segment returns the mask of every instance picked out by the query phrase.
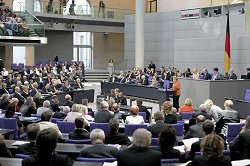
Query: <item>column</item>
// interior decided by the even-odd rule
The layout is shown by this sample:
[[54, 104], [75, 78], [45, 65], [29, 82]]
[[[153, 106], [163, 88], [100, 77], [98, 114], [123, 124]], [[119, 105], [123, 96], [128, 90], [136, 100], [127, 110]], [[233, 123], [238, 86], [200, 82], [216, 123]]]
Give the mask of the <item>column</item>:
[[250, 35], [250, 2], [248, 1], [246, 1], [245, 4], [245, 31], [246, 35]]
[[34, 46], [26, 46], [26, 59], [25, 57], [26, 61], [26, 65], [33, 66], [35, 64], [34, 55]]
[[136, 0], [136, 9], [135, 26], [135, 67], [144, 67], [144, 13], [145, 15], [144, 11], [145, 7], [144, 4], [144, 0]]
[[34, 0], [25, 0], [25, 6], [28, 11], [33, 15], [34, 15]]

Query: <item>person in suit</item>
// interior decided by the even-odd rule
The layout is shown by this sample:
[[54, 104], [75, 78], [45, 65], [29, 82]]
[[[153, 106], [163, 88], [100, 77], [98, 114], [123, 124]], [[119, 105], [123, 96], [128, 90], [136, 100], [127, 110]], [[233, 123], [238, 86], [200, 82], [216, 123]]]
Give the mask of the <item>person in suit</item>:
[[53, 95], [51, 98], [51, 101], [50, 106], [53, 112], [60, 112], [59, 104], [59, 100], [57, 95]]
[[203, 115], [205, 118], [206, 119], [212, 120], [212, 114], [208, 112], [205, 104], [202, 104], [200, 105], [198, 110], [194, 111], [193, 115], [193, 119], [196, 119], [199, 115]]
[[234, 160], [238, 160], [249, 159], [250, 157], [250, 123], [250, 117], [249, 115], [246, 119], [245, 124], [240, 132], [236, 138], [231, 142], [229, 147], [230, 149], [230, 155], [233, 161]]
[[124, 94], [122, 93], [124, 92], [119, 92], [118, 95], [118, 103], [121, 105], [127, 105], [127, 100]]
[[118, 165], [121, 166], [138, 166], [138, 164], [145, 166], [160, 166], [161, 164], [161, 152], [154, 150], [150, 149], [149, 146], [151, 142], [151, 134], [148, 130], [140, 128], [141, 129], [137, 129], [133, 134], [132, 139], [132, 146], [124, 150], [118, 152], [116, 157]]
[[201, 145], [201, 149], [202, 155], [194, 158], [195, 159], [186, 166], [207, 166], [214, 165], [219, 166], [217, 165], [224, 166], [232, 166], [231, 161], [231, 159], [227, 156], [223, 156], [224, 144], [224, 143], [223, 139], [219, 136], [215, 134], [210, 134], [206, 136], [205, 137], [202, 141]]
[[27, 136], [30, 142], [31, 143], [26, 143], [18, 146], [18, 153], [24, 154], [27, 155], [31, 155], [37, 153], [36, 145], [35, 144], [36, 138], [40, 130], [40, 128], [38, 124], [36, 123], [31, 123], [33, 124], [29, 124], [26, 129]]
[[35, 114], [42, 115], [43, 112], [50, 111], [52, 112], [49, 107], [50, 107], [50, 101], [49, 100], [45, 100], [43, 103], [43, 107], [39, 107], [37, 110], [37, 113]]
[[143, 107], [143, 100], [141, 99], [137, 99], [136, 101], [137, 105], [139, 108], [139, 112], [145, 112], [146, 114], [146, 121], [149, 122], [150, 117], [150, 113], [144, 105]]
[[19, 101], [18, 106], [21, 107], [24, 103], [26, 99], [21, 95], [21, 91], [19, 86], [16, 86], [15, 89], [15, 93], [14, 91], [13, 97], [18, 99]]
[[210, 75], [205, 67], [202, 72], [202, 73], [204, 77], [203, 79], [206, 80], [211, 80], [212, 76], [211, 78], [211, 73]]
[[119, 128], [119, 120], [115, 118], [112, 118], [109, 122], [109, 127], [110, 131], [109, 133], [105, 135], [105, 139], [104, 143], [107, 144], [113, 144], [126, 145], [130, 145], [131, 143], [131, 142], [127, 135], [123, 133], [120, 133], [118, 132]]
[[51, 88], [49, 83], [48, 83], [42, 88], [42, 92], [40, 93], [45, 94], [52, 94], [53, 92], [53, 90]]
[[88, 106], [88, 100], [89, 99], [85, 98], [83, 99], [82, 100], [82, 105], [87, 107], [88, 108], [88, 112], [91, 112], [92, 114], [92, 118], [94, 115], [94, 113], [91, 107], [90, 109]]
[[163, 111], [164, 116], [165, 120], [164, 118], [164, 123], [172, 124], [176, 124], [177, 122], [177, 115], [175, 114], [173, 114], [172, 110], [173, 106], [171, 102], [170, 101], [166, 101], [162, 104], [161, 109], [162, 113]]
[[[195, 152], [200, 152], [201, 148], [200, 147], [202, 139], [198, 140], [200, 141], [195, 142], [191, 145], [191, 149], [187, 149], [187, 147], [185, 147], [186, 155], [186, 159], [189, 160], [193, 160], [195, 156]], [[205, 135], [206, 136], [212, 133], [214, 133], [214, 123], [210, 120], [204, 120], [206, 121], [202, 124], [202, 128]]]
[[234, 110], [233, 109], [233, 102], [230, 100], [226, 100], [224, 103], [224, 105], [225, 109], [221, 111], [219, 111], [220, 118], [221, 117], [223, 117], [224, 121], [225, 119], [227, 123], [238, 123], [240, 122], [239, 113], [238, 111]]
[[85, 129], [84, 129], [86, 124], [84, 120], [85, 119], [78, 117], [80, 118], [76, 118], [75, 121], [75, 127], [76, 127], [74, 131], [69, 133], [69, 139], [88, 139], [90, 135], [89, 136], [89, 132]]
[[81, 82], [80, 78], [77, 78], [76, 81], [75, 85], [75, 89], [83, 89], [84, 87], [81, 83]]
[[4, 141], [4, 137], [1, 133], [0, 136], [0, 157], [13, 158], [12, 154], [11, 153], [7, 147]]
[[231, 69], [229, 70], [228, 79], [232, 79], [230, 80], [234, 79], [237, 79], [237, 75], [235, 74], [233, 69]]
[[114, 147], [110, 146], [104, 144], [105, 136], [104, 131], [101, 129], [95, 129], [91, 131], [90, 136], [91, 141], [93, 146], [85, 147], [80, 151], [80, 157], [93, 158], [115, 158], [116, 155], [118, 151], [118, 149]]
[[212, 79], [210, 80], [223, 80], [223, 75], [219, 73], [219, 70], [216, 66], [213, 70], [214, 72], [212, 76]]
[[96, 113], [95, 111], [94, 117], [94, 121], [98, 123], [108, 123], [110, 119], [114, 116], [114, 113], [109, 111], [108, 108], [109, 110], [109, 105], [106, 101], [102, 101], [100, 104], [100, 111], [99, 109]]
[[29, 98], [29, 90], [28, 86], [24, 85], [23, 88], [23, 90], [21, 94], [26, 100], [28, 96]]
[[20, 120], [18, 116], [16, 114], [15, 116], [15, 111], [16, 109], [15, 104], [11, 103], [7, 105], [5, 115], [4, 117], [7, 118], [16, 118], [17, 122], [17, 126], [19, 127], [20, 130], [23, 126], [23, 125]]
[[151, 125], [147, 127], [147, 130], [151, 132], [152, 136], [152, 137], [157, 138], [158, 138], [161, 131], [166, 125], [164, 122], [164, 116], [162, 112], [160, 111], [156, 111], [158, 112], [154, 113], [154, 119], [156, 123]]
[[37, 113], [36, 108], [35, 102], [34, 102], [32, 97], [28, 97], [26, 101], [22, 106], [20, 109], [20, 111], [22, 114], [22, 116], [27, 117], [31, 117], [31, 114], [35, 114]]
[[142, 85], [149, 85], [148, 78], [144, 75], [141, 76], [141, 81], [139, 83]]
[[121, 121], [124, 120], [125, 117], [124, 112], [120, 112], [120, 108], [118, 104], [116, 102], [112, 107], [111, 109], [114, 113], [114, 117], [119, 120]]
[[250, 79], [250, 68], [245, 69], [247, 70], [247, 72], [246, 79]]
[[211, 99], [207, 99], [204, 103], [206, 107], [207, 111], [207, 112], [211, 114], [214, 121], [217, 122], [218, 122], [219, 118], [219, 112], [223, 111], [222, 110], [219, 106], [215, 105]]
[[65, 118], [70, 111], [70, 108], [68, 106], [64, 106], [62, 111], [58, 112], [54, 112], [53, 116], [51, 117], [55, 118], [60, 119], [65, 119]]
[[65, 94], [65, 98], [66, 102], [62, 105], [65, 106], [69, 106], [71, 108], [73, 104], [73, 102], [71, 97], [68, 93], [66, 96]]
[[39, 133], [36, 140], [37, 153], [29, 156], [22, 160], [22, 166], [26, 166], [45, 165], [56, 165], [73, 166], [73, 163], [69, 157], [64, 155], [54, 153], [55, 149], [57, 145], [58, 136], [55, 130], [51, 128], [47, 128], [39, 132]]
[[164, 72], [162, 78], [161, 76], [162, 80], [169, 80], [170, 82], [171, 76], [169, 73], [170, 72]]
[[9, 95], [6, 93], [5, 93], [2, 95], [2, 99], [0, 101], [0, 109], [5, 110], [6, 110], [7, 105], [10, 103], [9, 100]]
[[153, 72], [155, 72], [156, 66], [153, 62], [154, 61], [150, 61], [150, 63], [148, 67], [149, 69], [153, 69]]
[[191, 126], [190, 126], [189, 130], [185, 136], [184, 135], [184, 139], [193, 138], [202, 138], [204, 135], [202, 127], [202, 125], [206, 119], [205, 118], [203, 115], [199, 115], [196, 119], [196, 124]]
[[2, 83], [2, 88], [0, 90], [1, 95], [3, 95], [5, 93], [9, 95], [10, 95], [8, 89], [7, 88], [7, 84], [6, 83]]

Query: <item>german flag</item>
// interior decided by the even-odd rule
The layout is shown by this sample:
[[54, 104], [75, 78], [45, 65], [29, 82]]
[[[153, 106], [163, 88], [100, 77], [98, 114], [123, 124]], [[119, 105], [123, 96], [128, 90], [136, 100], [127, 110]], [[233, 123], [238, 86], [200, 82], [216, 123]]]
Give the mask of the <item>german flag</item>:
[[227, 22], [226, 33], [225, 44], [224, 59], [224, 69], [225, 73], [228, 73], [230, 69], [230, 58], [231, 60], [230, 55], [230, 32], [229, 17], [229, 12], [228, 10], [227, 18]]

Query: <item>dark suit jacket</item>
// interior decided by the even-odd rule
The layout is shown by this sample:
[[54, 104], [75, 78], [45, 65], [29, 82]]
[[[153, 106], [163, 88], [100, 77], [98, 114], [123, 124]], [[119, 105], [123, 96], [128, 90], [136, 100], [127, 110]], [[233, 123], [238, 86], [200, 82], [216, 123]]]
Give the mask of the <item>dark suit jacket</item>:
[[19, 153], [29, 155], [36, 154], [37, 150], [36, 147], [35, 142], [31, 142], [29, 143], [28, 143], [21, 145], [18, 146], [18, 151]]
[[179, 150], [173, 148], [169, 150], [164, 150], [159, 147], [152, 147], [153, 150], [156, 150], [161, 152], [162, 153], [162, 157], [160, 158], [165, 159], [171, 159], [176, 158], [180, 159], [180, 157], [181, 155]]
[[168, 114], [170, 115], [165, 115], [165, 118], [164, 123], [172, 124], [176, 124], [177, 122], [177, 116], [174, 114]]
[[208, 73], [204, 75], [204, 80], [211, 80], [211, 74]]
[[18, 106], [20, 107], [24, 104], [25, 100], [26, 99], [22, 96], [20, 96], [22, 95], [15, 92], [13, 93], [13, 97], [18, 99], [19, 101]]
[[69, 157], [65, 155], [55, 154], [47, 158], [43, 158], [35, 154], [36, 155], [31, 155], [22, 160], [22, 166], [73, 166], [73, 163]]
[[6, 110], [7, 105], [10, 103], [8, 100], [1, 100], [0, 103], [0, 109]]
[[94, 115], [94, 121], [98, 123], [108, 123], [109, 121], [114, 115], [110, 113], [110, 112], [106, 110], [107, 111], [102, 110], [101, 111], [97, 111]]
[[53, 112], [60, 112], [60, 109], [58, 103], [56, 103], [52, 101], [51, 100], [50, 107], [51, 107]]
[[4, 141], [0, 141], [0, 157], [5, 157], [12, 158], [13, 157], [11, 153], [7, 147], [6, 146], [5, 142]]
[[246, 78], [246, 79], [250, 79], [250, 72], [248, 72]]
[[230, 144], [230, 151], [235, 152], [235, 151], [239, 151], [240, 152], [240, 156], [241, 158], [239, 159], [250, 159], [250, 132], [242, 132], [244, 133], [240, 133]]
[[88, 131], [84, 129], [75, 129], [74, 131], [69, 133], [69, 139], [88, 139], [90, 135]]
[[22, 104], [24, 105], [21, 107], [19, 112], [21, 112], [22, 116], [27, 117], [31, 117], [31, 114], [36, 114], [36, 111], [34, 107], [30, 105], [26, 104]]
[[150, 113], [145, 106], [141, 105], [137, 105], [139, 108], [139, 112], [145, 112], [146, 114], [146, 119], [148, 123], [149, 121]]
[[208, 119], [212, 120], [212, 116], [213, 117], [211, 113], [206, 112], [198, 110], [193, 113], [193, 118], [196, 119], [199, 115], [203, 115], [206, 119]]
[[199, 156], [194, 159], [194, 161], [193, 161], [186, 166], [232, 166], [230, 158], [226, 156], [219, 157], [217, 158], [213, 157], [209, 157], [205, 155], [201, 155], [203, 156]]
[[114, 147], [99, 143], [100, 144], [93, 144], [93, 146], [86, 147], [82, 149], [80, 153], [80, 157], [93, 158], [115, 158], [118, 151], [118, 149]]
[[73, 104], [73, 101], [67, 101], [62, 105], [65, 106], [69, 106], [71, 108]]
[[189, 130], [185, 136], [184, 135], [184, 139], [193, 138], [202, 138], [204, 135], [202, 128], [202, 124], [198, 124], [190, 126]]
[[237, 79], [237, 77], [235, 73], [233, 73], [229, 75], [229, 79]]
[[160, 133], [164, 126], [168, 125], [166, 124], [165, 123], [160, 121], [156, 121], [156, 124], [151, 125], [147, 127], [147, 130], [151, 132], [152, 136], [152, 137], [157, 138], [158, 138]]
[[53, 116], [52, 117], [54, 118], [63, 119], [67, 116], [66, 115], [60, 112], [54, 112]]
[[111, 133], [106, 134], [104, 143], [107, 144], [113, 144], [126, 145], [130, 145], [131, 143], [131, 142], [126, 134], [122, 133], [117, 133], [119, 132], [113, 133], [109, 132]]
[[161, 152], [146, 148], [144, 148], [132, 146], [132, 147], [129, 148], [118, 152], [117, 157], [118, 166], [139, 166], [137, 165], [146, 166], [160, 166], [161, 164]]

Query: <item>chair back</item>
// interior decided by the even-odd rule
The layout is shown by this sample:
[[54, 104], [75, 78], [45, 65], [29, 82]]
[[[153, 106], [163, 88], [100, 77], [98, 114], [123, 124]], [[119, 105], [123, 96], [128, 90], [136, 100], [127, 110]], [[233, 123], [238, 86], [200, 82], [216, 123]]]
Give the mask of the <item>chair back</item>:
[[108, 127], [109, 123], [90, 123], [90, 131], [91, 131], [97, 128], [102, 129], [104, 132], [106, 134], [110, 132], [109, 125]]
[[31, 117], [34, 117], [41, 118], [41, 115], [39, 114], [31, 114]]
[[185, 112], [181, 113], [181, 115], [183, 119], [189, 119], [187, 120], [192, 119], [193, 115], [193, 112]]
[[184, 123], [179, 123], [175, 124], [171, 124], [173, 128], [174, 127], [176, 131], [176, 136], [183, 136], [184, 132]]
[[239, 133], [244, 125], [244, 123], [228, 123], [227, 130], [227, 134], [226, 138], [227, 137], [226, 139], [229, 144]]
[[164, 80], [163, 87], [165, 89], [169, 89], [170, 87], [170, 81], [168, 80]]
[[112, 162], [116, 161], [116, 158], [88, 158], [78, 157], [77, 156], [76, 161], [91, 162]]
[[18, 140], [20, 138], [20, 134], [19, 127], [18, 127], [16, 118], [0, 118], [0, 128], [13, 130], [15, 131], [14, 138]]
[[246, 89], [245, 96], [245, 100], [250, 101], [250, 89]]
[[74, 139], [76, 140], [72, 139], [65, 139], [65, 143], [78, 144], [91, 144], [91, 140], [89, 139]]
[[75, 127], [75, 124], [72, 122], [58, 121], [56, 121], [56, 123], [58, 126], [59, 130], [63, 133], [68, 133], [74, 131]]
[[132, 136], [135, 130], [139, 128], [147, 128], [147, 125], [145, 124], [125, 124], [125, 134], [128, 136]]
[[[226, 156], [230, 156], [230, 150], [223, 150], [223, 155]], [[195, 152], [195, 156], [201, 156], [201, 152]]]
[[151, 138], [151, 145], [154, 146], [158, 146], [159, 145], [158, 142], [158, 138]]
[[171, 159], [161, 159], [161, 163], [179, 163], [179, 159], [178, 158], [175, 158]]
[[146, 112], [139, 112], [139, 115], [143, 117], [145, 123], [146, 121]]
[[63, 119], [56, 118], [52, 118], [51, 121], [52, 123], [56, 123], [58, 121], [63, 121]]
[[29, 156], [30, 155], [21, 154], [17, 154], [19, 153], [15, 154], [15, 158], [19, 158], [23, 159]]

